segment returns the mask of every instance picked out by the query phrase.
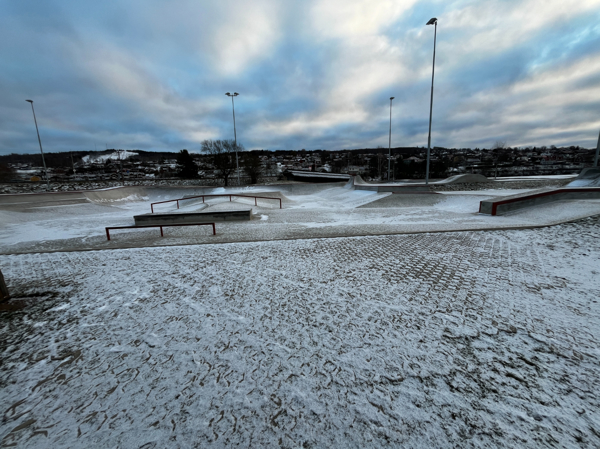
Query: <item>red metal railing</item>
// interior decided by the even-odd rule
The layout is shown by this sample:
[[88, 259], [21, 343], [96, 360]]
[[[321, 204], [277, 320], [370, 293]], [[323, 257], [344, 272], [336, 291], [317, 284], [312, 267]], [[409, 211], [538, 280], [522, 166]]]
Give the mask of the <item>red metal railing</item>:
[[151, 210], [153, 214], [154, 212], [153, 205], [173, 202], [177, 202], [177, 209], [179, 209], [179, 202], [181, 201], [198, 198], [202, 198], [202, 202], [205, 203], [205, 198], [210, 197], [229, 197], [231, 203], [232, 197], [255, 198], [255, 206], [257, 206], [257, 199], [262, 199], [275, 200], [279, 201], [280, 209], [282, 209], [282, 202], [280, 198], [267, 197], [232, 194], [211, 194], [209, 195], [201, 195], [193, 196], [177, 199], [163, 201], [151, 203]]
[[151, 225], [139, 225], [129, 226], [107, 227], [105, 228], [107, 237], [107, 240], [111, 240], [109, 230], [120, 229], [130, 229], [145, 228], [160, 227], [161, 237], [164, 237], [163, 231], [163, 227], [172, 226], [195, 226], [208, 225], [212, 225], [213, 235], [216, 235], [215, 223], [182, 223], [180, 224], [173, 224]]

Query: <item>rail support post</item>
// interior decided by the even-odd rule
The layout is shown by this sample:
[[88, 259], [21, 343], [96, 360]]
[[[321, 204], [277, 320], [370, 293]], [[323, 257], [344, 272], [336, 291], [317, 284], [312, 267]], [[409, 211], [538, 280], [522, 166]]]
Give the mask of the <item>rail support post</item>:
[[161, 237], [164, 237], [163, 231], [163, 227], [161, 225], [160, 227]]
[[110, 237], [109, 228], [105, 228], [107, 237], [107, 241], [108, 239], [110, 242]]

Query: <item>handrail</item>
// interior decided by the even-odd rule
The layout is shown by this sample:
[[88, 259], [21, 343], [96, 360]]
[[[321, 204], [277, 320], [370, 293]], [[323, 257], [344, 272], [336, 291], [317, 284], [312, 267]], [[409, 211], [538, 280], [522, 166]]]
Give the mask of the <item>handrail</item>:
[[164, 237], [163, 231], [163, 227], [170, 226], [185, 226], [208, 225], [212, 225], [213, 235], [216, 235], [215, 223], [176, 223], [172, 224], [150, 225], [119, 226], [113, 227], [105, 227], [107, 238], [107, 240], [111, 241], [109, 230], [114, 229], [130, 229], [143, 228], [160, 227], [161, 237]]
[[179, 201], [187, 200], [197, 198], [202, 198], [204, 203], [206, 197], [229, 197], [231, 203], [232, 197], [255, 198], [255, 206], [257, 206], [257, 199], [263, 199], [278, 200], [280, 204], [280, 209], [282, 209], [282, 201], [280, 198], [257, 196], [244, 195], [234, 194], [209, 194], [207, 195], [199, 195], [176, 199], [157, 202], [151, 203], [151, 213], [155, 213], [153, 209], [154, 205], [172, 202], [177, 202], [177, 209], [179, 209]]

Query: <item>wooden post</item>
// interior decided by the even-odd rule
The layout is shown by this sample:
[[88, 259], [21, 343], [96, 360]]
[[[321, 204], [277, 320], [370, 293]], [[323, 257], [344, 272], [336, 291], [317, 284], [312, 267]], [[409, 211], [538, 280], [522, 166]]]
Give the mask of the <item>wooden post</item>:
[[0, 302], [7, 300], [11, 297], [10, 296], [3, 277], [1, 270], [0, 271]]

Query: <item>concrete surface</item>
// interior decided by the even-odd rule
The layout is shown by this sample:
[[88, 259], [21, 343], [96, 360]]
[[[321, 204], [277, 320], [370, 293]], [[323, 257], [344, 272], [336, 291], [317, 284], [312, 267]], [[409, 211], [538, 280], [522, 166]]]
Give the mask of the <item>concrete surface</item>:
[[[328, 184], [286, 184], [240, 188], [203, 188], [199, 187], [171, 188], [115, 189], [96, 191], [79, 204], [59, 204], [66, 199], [63, 194], [56, 194], [60, 201], [45, 201], [55, 194], [9, 196], [12, 204], [7, 209], [0, 200], [0, 253], [9, 254], [50, 251], [110, 249], [114, 248], [298, 239], [456, 231], [465, 230], [511, 229], [547, 226], [571, 221], [600, 213], [600, 200], [572, 200], [542, 205], [498, 217], [478, 213], [481, 201], [509, 194], [510, 190], [494, 190], [494, 183], [484, 184], [486, 190], [429, 194], [402, 194], [357, 190], [349, 182]], [[218, 193], [269, 196], [282, 199], [284, 206], [282, 210], [271, 200], [255, 206], [252, 198], [236, 198], [230, 203], [228, 197], [211, 199], [207, 203], [212, 211], [233, 211], [242, 207], [250, 209], [253, 217], [251, 221], [226, 221], [218, 226], [216, 236], [202, 230], [173, 229], [166, 238], [161, 238], [151, 231], [138, 230], [124, 231], [128, 235], [117, 242], [107, 242], [104, 233], [105, 226], [129, 226], [134, 224], [133, 216], [150, 213], [150, 202], [180, 198], [186, 195]], [[174, 203], [161, 204], [158, 213], [197, 213], [203, 203], [193, 200], [181, 202], [179, 210]], [[82, 193], [72, 193], [74, 199]]]
[[427, 191], [432, 187], [437, 185], [477, 183], [488, 183], [495, 182], [484, 176], [476, 174], [462, 174], [460, 175], [455, 175], [443, 180], [431, 181], [427, 185], [424, 181], [408, 182], [384, 183], [366, 183], [359, 174], [350, 181], [355, 189], [380, 192], [394, 192]]
[[[600, 225], [597, 218], [549, 228], [523, 231], [468, 232], [150, 248], [45, 254], [0, 255], [0, 262], [19, 311], [2, 314], [0, 322], [4, 330], [0, 355], [0, 403], [4, 404], [0, 432], [4, 448], [215, 448], [219, 447], [286, 448], [600, 448], [600, 317], [598, 264]], [[192, 233], [211, 232], [204, 225]]]
[[502, 197], [481, 201], [480, 206], [480, 213], [495, 215], [503, 215], [521, 209], [533, 207], [558, 201], [573, 200], [589, 200], [600, 199], [600, 188], [588, 187], [580, 188], [567, 188], [537, 191], [508, 197]]
[[600, 187], [600, 168], [595, 167], [591, 167], [583, 170], [573, 181], [568, 184], [569, 187]]

